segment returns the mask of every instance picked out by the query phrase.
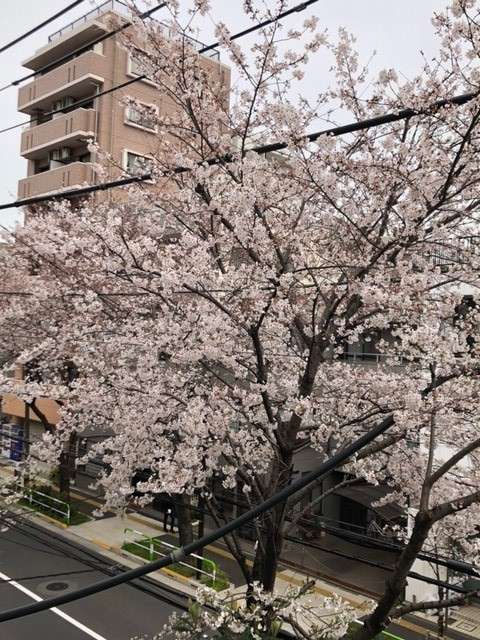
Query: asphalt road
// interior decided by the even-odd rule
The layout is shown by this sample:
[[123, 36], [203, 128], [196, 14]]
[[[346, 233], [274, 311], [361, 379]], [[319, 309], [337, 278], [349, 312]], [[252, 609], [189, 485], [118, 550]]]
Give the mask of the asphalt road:
[[[151, 638], [162, 628], [173, 611], [182, 611], [175, 603], [184, 604], [183, 598], [171, 593], [164, 593], [162, 589], [147, 582], [137, 582], [137, 587], [126, 584], [50, 611], [35, 614], [16, 620], [0, 623], [0, 640], [103, 640], [128, 640], [135, 637]], [[104, 559], [63, 541], [40, 527], [22, 524], [0, 533], [0, 609], [5, 610], [75, 589], [105, 577], [112, 569]]]

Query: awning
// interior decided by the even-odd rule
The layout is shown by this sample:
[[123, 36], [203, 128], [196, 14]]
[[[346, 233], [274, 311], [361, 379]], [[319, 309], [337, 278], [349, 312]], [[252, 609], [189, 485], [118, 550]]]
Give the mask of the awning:
[[393, 501], [380, 507], [371, 505], [390, 493], [390, 489], [379, 485], [371, 485], [365, 484], [354, 486], [341, 488], [333, 492], [337, 495], [348, 498], [374, 511], [385, 520], [389, 521], [393, 521], [405, 515], [403, 508]]

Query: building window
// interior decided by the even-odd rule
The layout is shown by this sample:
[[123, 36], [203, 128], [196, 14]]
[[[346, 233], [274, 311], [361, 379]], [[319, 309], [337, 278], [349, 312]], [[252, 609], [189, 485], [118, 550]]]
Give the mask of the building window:
[[132, 105], [126, 107], [125, 114], [125, 123], [127, 124], [136, 126], [149, 131], [153, 132], [157, 129], [155, 120], [158, 112], [156, 107], [152, 105], [148, 105], [141, 103], [139, 107]]
[[[142, 51], [137, 49], [128, 54], [127, 75], [134, 77], [143, 76], [145, 75], [145, 69], [143, 65], [143, 61], [144, 55]], [[142, 82], [156, 86], [158, 85], [147, 77], [145, 78], [141, 78]]]
[[126, 171], [131, 174], [134, 175], [142, 174], [150, 172], [152, 166], [152, 162], [151, 158], [132, 152], [128, 151], [125, 153], [125, 157], [124, 166]]
[[139, 75], [143, 75], [143, 72], [141, 64], [141, 50], [135, 50], [129, 53], [128, 62], [128, 73], [132, 75], [138, 76]]

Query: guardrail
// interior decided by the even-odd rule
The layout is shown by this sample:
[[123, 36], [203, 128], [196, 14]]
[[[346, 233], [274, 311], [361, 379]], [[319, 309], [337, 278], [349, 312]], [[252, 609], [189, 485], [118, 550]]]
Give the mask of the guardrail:
[[26, 500], [28, 500], [31, 505], [35, 504], [48, 511], [52, 511], [62, 516], [66, 523], [66, 524], [70, 524], [71, 512], [70, 504], [62, 500], [36, 490], [30, 489], [24, 489], [24, 496]]
[[[143, 533], [137, 530], [129, 528], [124, 528], [124, 544], [128, 544], [136, 546], [148, 552], [148, 558], [150, 562], [154, 560], [156, 556], [164, 557], [170, 554], [171, 550], [179, 549], [176, 546], [165, 542], [157, 538], [147, 536]], [[203, 574], [215, 582], [217, 574], [217, 566], [215, 562], [202, 556], [193, 553], [189, 555], [201, 561], [202, 568], [180, 561], [176, 563], [190, 569], [194, 572]], [[140, 540], [128, 540], [128, 534], [133, 534], [141, 536]], [[157, 546], [164, 547], [169, 551], [164, 553], [158, 550]], [[203, 569], [204, 564], [211, 567], [211, 573]]]

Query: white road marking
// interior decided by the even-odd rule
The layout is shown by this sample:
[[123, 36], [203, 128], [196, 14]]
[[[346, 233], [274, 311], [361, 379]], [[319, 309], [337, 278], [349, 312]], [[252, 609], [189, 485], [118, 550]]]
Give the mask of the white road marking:
[[[49, 610], [80, 630], [95, 640], [107, 640], [105, 637], [97, 633], [72, 617], [55, 607], [49, 609]], [[45, 600], [21, 584], [13, 580], [5, 574], [0, 572], [0, 578], [5, 581], [8, 581], [10, 585], [17, 589], [32, 599], [38, 602]]]

